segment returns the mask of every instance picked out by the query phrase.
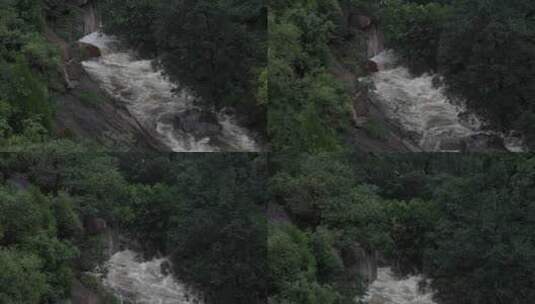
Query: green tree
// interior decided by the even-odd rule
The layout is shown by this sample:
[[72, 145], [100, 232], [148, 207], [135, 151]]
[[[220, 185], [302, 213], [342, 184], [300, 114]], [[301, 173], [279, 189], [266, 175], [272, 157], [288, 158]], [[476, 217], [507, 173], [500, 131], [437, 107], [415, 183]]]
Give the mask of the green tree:
[[42, 261], [34, 255], [24, 253], [17, 250], [0, 248], [0, 265], [2, 265], [2, 271], [0, 271], [0, 303], [39, 303], [46, 290], [45, 275], [40, 270], [42, 265]]

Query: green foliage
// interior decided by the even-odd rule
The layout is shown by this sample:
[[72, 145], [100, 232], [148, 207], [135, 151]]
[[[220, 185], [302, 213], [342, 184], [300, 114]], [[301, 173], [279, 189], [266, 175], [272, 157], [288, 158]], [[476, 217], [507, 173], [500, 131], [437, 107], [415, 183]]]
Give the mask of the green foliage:
[[285, 223], [273, 222], [269, 232], [270, 296], [276, 303], [299, 302], [300, 288], [295, 293], [299, 274], [315, 284], [329, 284], [341, 296], [338, 303], [344, 303], [345, 299], [353, 299], [360, 289], [355, 285], [347, 286], [356, 279], [345, 275], [349, 270], [337, 254], [356, 242], [370, 251], [378, 251], [400, 274], [423, 273], [433, 280], [432, 286], [441, 303], [481, 304], [486, 303], [524, 303], [533, 296], [535, 243], [533, 234], [535, 210], [534, 172], [535, 162], [532, 155], [438, 155], [434, 154], [384, 155], [364, 155], [352, 154], [345, 157], [334, 155], [280, 157], [274, 159], [275, 172], [271, 180], [274, 204], [283, 206], [289, 216], [300, 228]]
[[[13, 267], [12, 272], [8, 271], [0, 281], [6, 282], [10, 277], [14, 283], [6, 284], [25, 292], [18, 295], [14, 294], [4, 283], [0, 289], [0, 299], [12, 303], [37, 303], [41, 300], [52, 301], [63, 299], [69, 294], [72, 277], [71, 261], [78, 255], [77, 249], [67, 241], [58, 239], [56, 221], [50, 199], [35, 189], [28, 191], [17, 191], [3, 187], [0, 191], [0, 226], [2, 230], [0, 241], [0, 258], [11, 258], [20, 259]], [[32, 283], [23, 281], [27, 279], [35, 279]], [[25, 288], [32, 288], [36, 290], [30, 292]], [[16, 271], [16, 267], [22, 267], [21, 270]], [[23, 287], [18, 284], [29, 284]], [[3, 265], [10, 261], [2, 261]], [[16, 248], [16, 251], [11, 251], [11, 248]], [[10, 257], [10, 252], [15, 257]]]
[[6, 111], [9, 116], [4, 118], [9, 122], [11, 131], [17, 134], [22, 134], [27, 127], [24, 123], [28, 118], [48, 128], [51, 124], [52, 116], [52, 109], [48, 94], [48, 90], [41, 80], [35, 76], [25, 62], [20, 59], [16, 64], [5, 64], [0, 63], [0, 98], [9, 102], [9, 111]]
[[2, 265], [2, 270], [0, 273], [0, 303], [38, 303], [45, 292], [46, 288], [46, 279], [44, 274], [40, 270], [42, 262], [37, 256], [21, 252], [17, 250], [0, 248], [0, 265]]
[[535, 20], [528, 12], [535, 10], [532, 1], [516, 1], [515, 3], [499, 1], [477, 1], [473, 2], [460, 1], [455, 17], [448, 25], [442, 39], [439, 60], [452, 91], [461, 95], [466, 98], [470, 108], [486, 117], [496, 124], [498, 128], [506, 128], [519, 127], [531, 138], [533, 133], [531, 129], [525, 125], [515, 125], [520, 115], [527, 115], [534, 112], [534, 82], [533, 61], [535, 57], [534, 47], [532, 39], [535, 35]]
[[7, 246], [23, 242], [40, 232], [51, 234], [55, 233], [55, 223], [49, 208], [50, 203], [47, 198], [43, 197], [38, 191], [26, 192], [17, 192], [13, 190], [4, 188], [0, 188], [0, 210], [3, 210], [0, 214], [0, 224], [3, 228], [3, 237], [0, 242], [3, 246]]
[[338, 253], [335, 249], [335, 245], [337, 238], [335, 234], [324, 227], [318, 227], [318, 228], [311, 237], [312, 238], [311, 242], [313, 250], [317, 263], [317, 270], [318, 276], [322, 282], [334, 281], [341, 274], [344, 269], [343, 261]]
[[449, 18], [451, 10], [449, 6], [440, 4], [433, 1], [424, 1], [428, 3], [405, 3], [401, 0], [391, 0], [386, 2], [381, 10], [382, 29], [385, 33], [388, 44], [396, 49], [408, 62], [411, 69], [419, 72], [423, 72], [429, 69], [437, 69], [437, 56], [440, 39], [440, 35], [445, 22]]
[[81, 235], [83, 227], [81, 222], [75, 209], [76, 204], [73, 199], [67, 193], [61, 192], [58, 197], [53, 200], [52, 206], [58, 229], [58, 234], [59, 238], [64, 239], [72, 239], [77, 237]]
[[[441, 291], [441, 297], [449, 303], [498, 303], [502, 301], [510, 303], [525, 303], [525, 299], [533, 296], [533, 275], [535, 271], [533, 260], [535, 253], [534, 238], [531, 232], [533, 228], [531, 219], [535, 213], [535, 207], [532, 202], [533, 195], [532, 184], [533, 158], [525, 161], [492, 163], [485, 172], [464, 177], [449, 178], [444, 181], [444, 185], [436, 191], [435, 200], [440, 204], [443, 215], [438, 223], [435, 238], [437, 246], [429, 250], [427, 260], [432, 276], [437, 278], [433, 284]], [[451, 289], [455, 292], [445, 292]]]
[[346, 127], [342, 121], [348, 121], [348, 97], [341, 84], [326, 72], [331, 56], [328, 44], [336, 27], [334, 22], [342, 13], [337, 1], [324, 1], [312, 2], [294, 1], [290, 2], [278, 1], [270, 3], [272, 8], [269, 15], [269, 88], [268, 131], [274, 149], [278, 151], [305, 151], [314, 152], [340, 150], [340, 131]]
[[31, 142], [41, 142], [51, 130], [54, 111], [54, 105], [49, 95], [48, 88], [55, 90], [63, 90], [63, 84], [59, 83], [61, 58], [58, 48], [48, 41], [44, 30], [51, 30], [44, 23], [54, 23], [52, 14], [57, 12], [59, 16], [64, 16], [63, 12], [64, 8], [72, 6], [64, 1], [4, 0], [0, 2], [0, 119], [0, 140], [2, 147], [21, 145]]
[[49, 301], [57, 301], [63, 299], [70, 294], [70, 285], [73, 278], [73, 273], [71, 261], [78, 256], [78, 249], [68, 242], [61, 241], [54, 237], [48, 237], [41, 234], [32, 237], [18, 247], [27, 252], [31, 252], [38, 255], [43, 262], [43, 266], [40, 271], [46, 276], [47, 288], [43, 297]]
[[[335, 292], [331, 286], [327, 284], [319, 284], [317, 276], [317, 261], [315, 255], [314, 257], [312, 242], [309, 236], [290, 224], [275, 224], [270, 225], [268, 238], [268, 249], [269, 279], [268, 286], [270, 294], [275, 295], [269, 298], [269, 303], [295, 303], [318, 304], [322, 303], [333, 304], [339, 299], [339, 295]], [[319, 250], [320, 260], [323, 268], [329, 264], [325, 264], [330, 258], [322, 249], [330, 253], [331, 249], [322, 245], [328, 245], [323, 241], [316, 239], [315, 244]], [[324, 268], [329, 271], [332, 269]]]

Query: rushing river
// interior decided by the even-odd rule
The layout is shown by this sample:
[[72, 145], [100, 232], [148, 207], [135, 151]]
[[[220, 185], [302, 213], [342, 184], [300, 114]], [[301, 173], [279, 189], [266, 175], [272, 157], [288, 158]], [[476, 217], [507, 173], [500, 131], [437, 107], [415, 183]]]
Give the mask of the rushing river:
[[104, 285], [113, 290], [119, 299], [123, 302], [139, 304], [202, 304], [203, 302], [188, 289], [176, 281], [171, 274], [162, 274], [162, 264], [167, 260], [162, 258], [144, 262], [139, 260], [137, 256], [133, 251], [126, 250], [114, 254], [107, 263], [107, 273], [104, 279]]
[[194, 104], [195, 98], [185, 89], [175, 94], [177, 86], [169, 81], [163, 74], [161, 70], [156, 69], [151, 60], [140, 60], [130, 51], [121, 49], [117, 40], [102, 33], [95, 32], [83, 37], [80, 41], [97, 47], [101, 50], [102, 56], [82, 63], [84, 68], [92, 78], [96, 80], [105, 91], [117, 100], [123, 102], [131, 113], [141, 124], [148, 131], [155, 136], [172, 151], [179, 152], [205, 152], [234, 151], [253, 152], [261, 149], [248, 130], [238, 125], [230, 111], [226, 110], [217, 113], [208, 110], [202, 109]]
[[445, 87], [439, 82], [440, 78], [436, 75], [425, 74], [418, 77], [411, 76], [408, 68], [398, 63], [395, 55], [390, 49], [380, 53], [371, 59], [376, 63], [379, 71], [371, 76], [374, 87], [372, 91], [372, 99], [374, 103], [396, 127], [400, 129], [405, 135], [409, 139], [425, 151], [444, 151], [485, 150], [492, 149], [516, 152], [522, 151], [522, 140], [518, 137], [508, 136], [490, 131], [483, 121], [466, 110], [462, 102], [452, 102], [445, 93]]
[[433, 300], [433, 291], [420, 288], [419, 283], [425, 280], [422, 276], [413, 276], [401, 279], [395, 277], [390, 268], [378, 268], [378, 277], [369, 287], [367, 294], [362, 300], [368, 304], [437, 304]]

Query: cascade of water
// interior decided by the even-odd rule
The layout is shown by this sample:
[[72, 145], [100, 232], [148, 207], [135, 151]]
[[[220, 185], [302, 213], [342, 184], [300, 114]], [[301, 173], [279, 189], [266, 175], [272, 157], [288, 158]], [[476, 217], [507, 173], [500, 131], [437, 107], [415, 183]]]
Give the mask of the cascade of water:
[[369, 304], [436, 304], [433, 300], [433, 292], [424, 288], [420, 288], [420, 282], [425, 282], [426, 280], [421, 276], [413, 276], [401, 279], [395, 277], [390, 268], [378, 268], [378, 278], [370, 285], [366, 295], [361, 300]]
[[132, 251], [126, 250], [114, 254], [107, 263], [107, 273], [103, 281], [104, 285], [108, 287], [115, 292], [122, 302], [126, 301], [139, 304], [203, 304], [202, 300], [190, 290], [175, 280], [171, 274], [162, 274], [162, 264], [167, 260], [163, 258], [144, 262], [139, 261], [137, 255]]
[[79, 41], [96, 46], [101, 50], [102, 56], [82, 63], [85, 70], [96, 80], [106, 92], [116, 99], [123, 102], [135, 118], [148, 130], [173, 151], [178, 152], [259, 151], [260, 147], [252, 137], [249, 131], [239, 126], [236, 122], [234, 116], [224, 111], [218, 113], [196, 106], [194, 102], [195, 97], [185, 89], [175, 94], [177, 86], [168, 80], [161, 70], [156, 69], [151, 60], [138, 60], [131, 52], [120, 50], [118, 42], [115, 38], [102, 33], [94, 32]]
[[521, 141], [509, 138], [503, 134], [485, 130], [485, 123], [476, 116], [468, 112], [462, 102], [454, 103], [446, 95], [444, 86], [439, 83], [440, 76], [427, 74], [417, 77], [412, 76], [407, 68], [399, 64], [395, 55], [391, 50], [387, 50], [370, 59], [375, 62], [379, 71], [371, 76], [374, 85], [372, 100], [394, 124], [425, 151], [461, 151], [470, 145], [480, 149], [480, 146], [492, 144], [496, 149], [521, 150]]

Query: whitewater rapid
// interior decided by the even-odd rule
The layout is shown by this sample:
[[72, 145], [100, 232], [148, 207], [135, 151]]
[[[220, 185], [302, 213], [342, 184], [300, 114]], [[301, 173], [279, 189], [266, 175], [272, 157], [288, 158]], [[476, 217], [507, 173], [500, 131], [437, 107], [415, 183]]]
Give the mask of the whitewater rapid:
[[195, 105], [195, 96], [186, 89], [177, 90], [177, 86], [166, 78], [161, 70], [155, 68], [151, 60], [140, 60], [130, 51], [121, 49], [119, 43], [114, 37], [98, 32], [94, 32], [84, 37], [79, 41], [97, 47], [101, 50], [102, 56], [82, 62], [84, 68], [92, 78], [96, 80], [105, 91], [115, 99], [124, 103], [130, 112], [140, 123], [147, 130], [156, 137], [173, 152], [211, 152], [230, 151], [253, 152], [261, 150], [250, 131], [238, 125], [230, 111], [224, 110], [219, 112], [203, 109]]
[[522, 151], [522, 142], [520, 138], [490, 131], [484, 122], [475, 115], [469, 112], [462, 101], [452, 101], [447, 95], [438, 75], [425, 74], [418, 77], [412, 76], [407, 67], [401, 64], [393, 51], [387, 49], [374, 57], [370, 60], [375, 62], [379, 71], [370, 76], [373, 83], [372, 94], [372, 101], [385, 115], [396, 126], [412, 141], [424, 151], [458, 152], [465, 149], [467, 145], [478, 146], [492, 144], [514, 152]]
[[405, 278], [396, 278], [391, 269], [389, 268], [378, 268], [378, 277], [369, 287], [366, 296], [361, 300], [365, 303], [370, 304], [437, 304], [433, 300], [433, 292], [428, 288], [420, 288], [419, 283], [427, 281], [421, 276], [412, 276]]
[[201, 304], [204, 302], [189, 289], [175, 280], [171, 274], [162, 274], [162, 265], [168, 261], [163, 258], [150, 261], [141, 261], [135, 252], [128, 250], [118, 252], [112, 256], [106, 265], [107, 273], [103, 280], [104, 285], [111, 289], [122, 303], [126, 302], [140, 304]]

